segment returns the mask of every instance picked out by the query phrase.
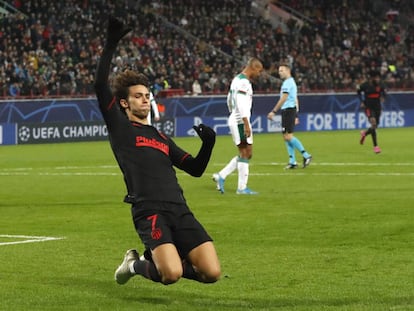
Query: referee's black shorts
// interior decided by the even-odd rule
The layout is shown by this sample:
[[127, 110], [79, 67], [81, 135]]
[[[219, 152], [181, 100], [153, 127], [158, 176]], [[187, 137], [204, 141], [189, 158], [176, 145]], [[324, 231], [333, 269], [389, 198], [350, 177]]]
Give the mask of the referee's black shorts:
[[282, 124], [282, 133], [284, 134], [288, 133], [292, 133], [294, 132], [296, 113], [296, 108], [286, 108], [288, 109], [283, 109], [281, 110]]

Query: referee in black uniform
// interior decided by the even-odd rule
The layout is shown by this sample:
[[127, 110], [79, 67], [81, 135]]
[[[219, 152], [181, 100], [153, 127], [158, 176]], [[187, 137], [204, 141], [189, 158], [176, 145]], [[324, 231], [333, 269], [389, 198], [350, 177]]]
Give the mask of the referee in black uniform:
[[176, 145], [171, 139], [148, 124], [147, 116], [150, 111], [149, 95], [149, 81], [145, 75], [129, 70], [119, 73], [115, 78], [111, 90], [108, 80], [110, 69], [110, 64], [118, 43], [131, 29], [125, 27], [121, 20], [111, 17], [108, 21], [106, 41], [96, 72], [95, 88], [100, 109], [107, 125], [111, 147], [125, 180], [127, 191], [124, 201], [130, 204], [134, 225], [145, 247], [145, 255], [140, 257], [135, 249], [127, 251], [121, 264], [115, 272], [115, 280], [120, 284], [124, 284], [133, 276], [138, 274], [153, 281], [165, 284], [175, 283], [182, 277], [205, 283], [212, 283], [218, 280], [221, 273], [219, 260], [211, 238], [203, 227], [196, 219], [187, 205], [173, 167], [180, 169], [196, 177], [200, 177], [207, 167], [215, 141], [215, 132], [203, 124], [193, 127], [203, 141], [196, 158]]

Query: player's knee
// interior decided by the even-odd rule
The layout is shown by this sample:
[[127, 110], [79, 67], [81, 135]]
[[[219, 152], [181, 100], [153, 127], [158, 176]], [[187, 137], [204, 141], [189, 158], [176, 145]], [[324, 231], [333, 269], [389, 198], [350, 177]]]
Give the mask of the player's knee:
[[203, 278], [205, 283], [213, 283], [219, 280], [221, 276], [221, 272], [220, 267], [213, 267], [204, 273]]
[[210, 282], [215, 282], [219, 280], [221, 276], [221, 271], [219, 267], [215, 268], [214, 270], [210, 271], [208, 278], [212, 281]]
[[180, 278], [181, 277], [162, 277], [161, 282], [162, 284], [167, 285], [173, 284], [177, 282]]
[[161, 282], [165, 285], [176, 283], [182, 276], [182, 272], [183, 273], [182, 269], [169, 269], [166, 271], [161, 272]]
[[199, 270], [199, 274], [201, 278], [202, 282], [207, 283], [213, 283], [219, 280], [221, 276], [221, 269], [219, 264], [212, 264]]
[[292, 134], [288, 133], [286, 133], [283, 135], [283, 139], [286, 141], [289, 141], [293, 138]]
[[244, 155], [239, 158], [246, 160], [250, 160], [252, 157], [252, 153], [245, 153]]

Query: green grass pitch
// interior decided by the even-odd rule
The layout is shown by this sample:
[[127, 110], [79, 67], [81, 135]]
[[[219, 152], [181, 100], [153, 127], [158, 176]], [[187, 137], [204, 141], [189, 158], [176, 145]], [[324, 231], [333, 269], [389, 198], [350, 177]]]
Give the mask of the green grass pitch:
[[[216, 190], [211, 175], [221, 169], [236, 152], [229, 135], [218, 137], [212, 158], [204, 176], [196, 179], [178, 171], [178, 177], [191, 209], [213, 237], [222, 265], [223, 277], [218, 283], [206, 285], [183, 279], [174, 285], [164, 286], [139, 277], [132, 278], [125, 286], [117, 286], [112, 276], [127, 249], [136, 248], [141, 252], [142, 246], [134, 230], [128, 205], [122, 203], [125, 187], [107, 142], [9, 146], [0, 146], [0, 310], [282, 310], [414, 310], [414, 151], [413, 128], [379, 129], [378, 138], [383, 152], [377, 155], [372, 152], [371, 136], [360, 146], [358, 131], [316, 132], [296, 132], [314, 159], [310, 167], [288, 171], [283, 169], [287, 161], [286, 150], [280, 134], [255, 134], [254, 153], [250, 168], [249, 186], [260, 194], [256, 196], [239, 196], [235, 194], [237, 178], [235, 173], [226, 180], [226, 192], [223, 196]], [[177, 144], [195, 155], [200, 145], [199, 138], [175, 138]], [[52, 237], [61, 239], [35, 242], [36, 237]]]

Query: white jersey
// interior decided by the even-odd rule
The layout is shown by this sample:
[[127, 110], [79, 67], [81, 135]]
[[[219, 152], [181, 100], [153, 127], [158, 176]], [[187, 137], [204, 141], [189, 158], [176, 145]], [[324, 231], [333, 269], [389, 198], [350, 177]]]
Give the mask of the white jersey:
[[240, 73], [233, 79], [230, 88], [229, 92], [227, 96], [227, 103], [230, 114], [229, 119], [229, 124], [243, 124], [242, 118], [246, 118], [250, 121], [251, 112], [252, 104], [253, 90], [252, 85], [248, 78], [244, 74]]

